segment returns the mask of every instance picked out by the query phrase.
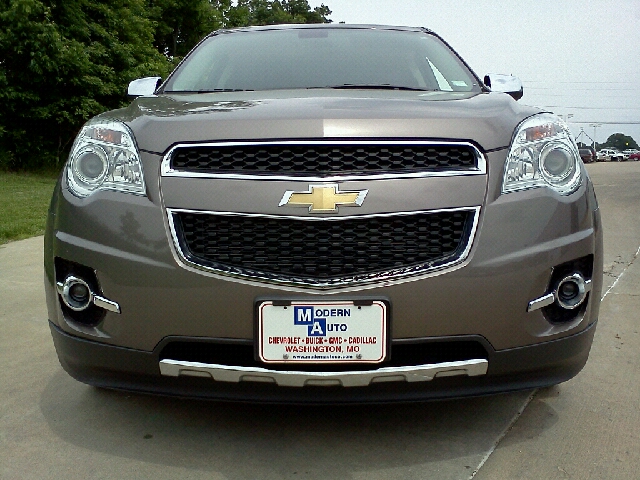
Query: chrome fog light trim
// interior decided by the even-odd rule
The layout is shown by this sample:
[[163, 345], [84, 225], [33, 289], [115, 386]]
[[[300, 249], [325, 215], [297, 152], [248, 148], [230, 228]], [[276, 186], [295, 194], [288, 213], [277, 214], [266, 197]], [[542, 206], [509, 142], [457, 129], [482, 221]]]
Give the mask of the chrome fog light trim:
[[[581, 305], [586, 298], [587, 293], [591, 290], [591, 280], [586, 280], [578, 273], [562, 278], [554, 292], [555, 300], [561, 308], [570, 309], [574, 309]], [[562, 291], [565, 286], [574, 289], [572, 294], [568, 294]]]
[[[93, 294], [88, 284], [83, 280], [74, 276], [68, 276], [63, 283], [58, 282], [58, 291], [65, 305], [73, 311], [82, 311], [88, 308], [91, 304], [93, 300]], [[79, 289], [84, 292], [85, 298], [80, 298], [73, 292]]]
[[[96, 306], [120, 315], [121, 311], [119, 304], [102, 296], [94, 294], [88, 284], [80, 278], [71, 275], [66, 278], [64, 282], [56, 282], [57, 290], [64, 304], [73, 311], [81, 311], [86, 310], [92, 303]], [[87, 290], [87, 297], [86, 301], [80, 301], [74, 298], [72, 292], [72, 288], [79, 285]]]
[[[561, 307], [570, 310], [574, 309], [581, 305], [592, 288], [592, 280], [585, 280], [580, 273], [575, 273], [562, 279], [553, 291], [548, 293], [529, 302], [526, 312], [531, 312], [556, 303]], [[563, 298], [561, 290], [564, 285], [575, 285], [576, 293], [571, 299]]]

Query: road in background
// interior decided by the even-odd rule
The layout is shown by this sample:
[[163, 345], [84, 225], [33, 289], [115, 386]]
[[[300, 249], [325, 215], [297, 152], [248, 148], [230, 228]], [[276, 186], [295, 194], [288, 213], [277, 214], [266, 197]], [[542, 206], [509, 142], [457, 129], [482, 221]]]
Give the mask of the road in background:
[[640, 457], [640, 339], [638, 322], [640, 307], [640, 267], [636, 259], [640, 242], [640, 163], [589, 164], [602, 210], [605, 233], [605, 297], [591, 357], [582, 373], [562, 385], [541, 390], [479, 398], [421, 404], [335, 407], [250, 405], [174, 399], [95, 389], [72, 380], [59, 366], [49, 331], [42, 284], [42, 237], [0, 246], [0, 479], [109, 479], [113, 478], [184, 479], [470, 479], [479, 468], [476, 479], [548, 478], [634, 478]]

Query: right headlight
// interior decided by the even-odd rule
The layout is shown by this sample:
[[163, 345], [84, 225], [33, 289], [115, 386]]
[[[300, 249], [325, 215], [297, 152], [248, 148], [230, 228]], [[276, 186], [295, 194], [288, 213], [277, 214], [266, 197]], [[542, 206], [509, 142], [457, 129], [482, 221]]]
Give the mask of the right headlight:
[[141, 160], [131, 131], [124, 123], [96, 118], [88, 122], [81, 130], [72, 148], [67, 165], [67, 175], [68, 187], [76, 196], [86, 197], [99, 190], [113, 190], [140, 195], [146, 194]]
[[502, 188], [502, 193], [506, 193], [539, 187], [549, 187], [563, 195], [567, 195], [575, 191], [580, 185], [582, 177], [579, 153], [567, 125], [560, 119], [554, 115], [548, 114], [539, 114], [524, 120], [517, 128], [507, 157]]

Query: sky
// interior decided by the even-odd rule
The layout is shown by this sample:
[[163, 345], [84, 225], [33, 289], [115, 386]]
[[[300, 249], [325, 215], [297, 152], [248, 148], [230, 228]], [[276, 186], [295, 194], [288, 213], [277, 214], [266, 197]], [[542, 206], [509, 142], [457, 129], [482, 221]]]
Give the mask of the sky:
[[[426, 27], [441, 35], [465, 60], [481, 79], [487, 73], [513, 74], [521, 79], [524, 87], [524, 95], [520, 102], [550, 110], [566, 119], [575, 136], [591, 144], [591, 138], [602, 144], [612, 133], [623, 133], [632, 137], [640, 145], [640, 0], [432, 0], [321, 0], [333, 11], [329, 18], [335, 22], [419, 26]], [[310, 0], [310, 6], [316, 6], [321, 2]]]

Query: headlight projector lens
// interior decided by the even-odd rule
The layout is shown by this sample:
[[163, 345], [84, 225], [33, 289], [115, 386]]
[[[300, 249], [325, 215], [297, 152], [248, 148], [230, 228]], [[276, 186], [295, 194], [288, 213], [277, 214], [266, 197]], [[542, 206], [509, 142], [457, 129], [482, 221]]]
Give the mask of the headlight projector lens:
[[562, 181], [573, 173], [575, 169], [575, 162], [572, 153], [562, 146], [558, 145], [552, 145], [544, 150], [541, 155], [542, 159], [541, 166], [544, 174], [553, 181]]
[[91, 149], [82, 154], [78, 160], [78, 170], [87, 180], [95, 180], [100, 178], [105, 172], [107, 166], [104, 157], [97, 154], [94, 149]]

